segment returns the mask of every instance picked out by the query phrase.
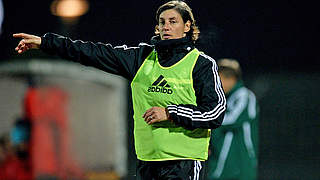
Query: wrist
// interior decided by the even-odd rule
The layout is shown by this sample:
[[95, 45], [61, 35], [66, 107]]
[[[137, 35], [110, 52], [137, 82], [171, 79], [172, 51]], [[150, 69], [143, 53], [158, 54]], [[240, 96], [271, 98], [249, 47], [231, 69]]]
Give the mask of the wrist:
[[42, 42], [42, 38], [40, 37], [38, 37], [38, 47], [40, 48]]
[[173, 122], [173, 119], [172, 119], [168, 110], [168, 108], [165, 108], [166, 115], [168, 120], [172, 122]]

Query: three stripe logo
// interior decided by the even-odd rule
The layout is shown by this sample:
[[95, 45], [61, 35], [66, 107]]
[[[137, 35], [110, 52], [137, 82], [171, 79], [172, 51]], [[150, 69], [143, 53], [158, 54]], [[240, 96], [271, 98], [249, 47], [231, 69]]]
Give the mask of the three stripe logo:
[[154, 81], [155, 82], [151, 85], [153, 86], [157, 86], [158, 85], [162, 87], [165, 87], [170, 88], [170, 85], [166, 83], [168, 82], [165, 80], [163, 75], [161, 75], [156, 79], [158, 80]]
[[153, 85], [148, 88], [148, 92], [157, 92], [161, 93], [172, 94], [173, 92], [171, 88], [171, 87], [166, 80], [165, 80], [163, 75], [161, 75], [151, 84]]

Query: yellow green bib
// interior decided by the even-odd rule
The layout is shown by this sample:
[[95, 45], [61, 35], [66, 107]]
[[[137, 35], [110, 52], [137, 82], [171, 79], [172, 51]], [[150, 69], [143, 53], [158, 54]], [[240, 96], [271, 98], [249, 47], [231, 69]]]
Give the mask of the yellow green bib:
[[182, 159], [206, 160], [208, 155], [208, 149], [210, 134], [210, 130], [206, 129], [202, 129], [188, 130], [182, 127], [179, 127], [169, 121], [165, 121], [148, 125], [142, 117], [146, 110], [152, 107], [165, 107], [171, 104], [191, 104], [196, 105], [196, 98], [193, 86], [192, 71], [200, 53], [197, 49], [191, 51], [182, 59], [177, 63], [169, 67], [163, 67], [159, 64], [156, 51], [154, 51], [148, 56], [138, 71], [131, 84], [132, 94], [132, 98], [134, 113], [134, 126], [135, 148], [138, 159], [146, 161], [156, 161]]

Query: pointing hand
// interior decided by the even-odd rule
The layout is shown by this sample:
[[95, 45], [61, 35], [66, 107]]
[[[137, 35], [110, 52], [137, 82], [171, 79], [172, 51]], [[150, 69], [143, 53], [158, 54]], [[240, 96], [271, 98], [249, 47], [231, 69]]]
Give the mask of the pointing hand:
[[38, 36], [28, 34], [24, 33], [16, 33], [18, 34], [13, 34], [13, 37], [16, 38], [22, 38], [22, 39], [19, 43], [15, 49], [19, 54], [20, 54], [30, 49], [39, 49], [40, 47], [41, 42], [41, 38]]

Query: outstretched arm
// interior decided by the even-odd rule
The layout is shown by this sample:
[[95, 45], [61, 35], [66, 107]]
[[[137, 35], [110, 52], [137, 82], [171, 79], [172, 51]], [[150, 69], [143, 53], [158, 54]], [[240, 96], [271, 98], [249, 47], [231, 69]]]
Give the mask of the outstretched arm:
[[28, 50], [31, 49], [39, 49], [41, 44], [41, 38], [38, 36], [33, 35], [24, 33], [17, 33], [12, 35], [14, 36], [12, 37], [17, 38], [22, 38], [15, 49], [19, 54], [23, 53]]
[[69, 60], [80, 63], [87, 66], [91, 66], [99, 69], [106, 72], [122, 76], [128, 80], [132, 80], [140, 66], [143, 62], [145, 58], [149, 55], [153, 48], [152, 46], [142, 43], [137, 47], [118, 46], [114, 47], [110, 44], [100, 43], [101, 42], [96, 43], [88, 41], [77, 40], [73, 40], [67, 37], [52, 33], [47, 33], [40, 37], [28, 34], [23, 33], [13, 34], [13, 37], [18, 38], [22, 38], [17, 47], [16, 46], [16, 51], [20, 54], [30, 49], [40, 49], [44, 52], [51, 55], [58, 55], [61, 59]]

